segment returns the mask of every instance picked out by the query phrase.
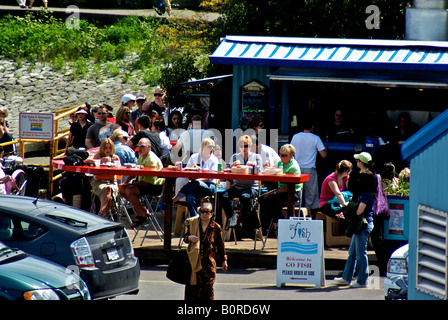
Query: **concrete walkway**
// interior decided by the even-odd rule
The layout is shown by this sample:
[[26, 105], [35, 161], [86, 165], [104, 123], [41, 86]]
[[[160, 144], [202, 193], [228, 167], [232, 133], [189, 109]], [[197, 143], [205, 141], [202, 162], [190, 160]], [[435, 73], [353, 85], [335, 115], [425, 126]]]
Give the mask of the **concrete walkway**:
[[[154, 9], [104, 9], [97, 9], [79, 8], [80, 19], [82, 19], [86, 16], [90, 16], [105, 15], [117, 17], [123, 16], [151, 16], [169, 18], [166, 13], [162, 16], [157, 14]], [[220, 15], [219, 13], [209, 12], [203, 12], [184, 9], [180, 10], [173, 8], [170, 18], [191, 19], [193, 18], [208, 21], [216, 20]], [[13, 14], [17, 12], [22, 12], [29, 9], [22, 9], [18, 6], [10, 6], [0, 5], [0, 12], [5, 13], [5, 12]], [[47, 10], [57, 13], [66, 14], [68, 18], [73, 13], [73, 9], [63, 8], [58, 8], [49, 6]], [[39, 2], [35, 2], [35, 6], [30, 11], [40, 11]]]
[[[273, 237], [268, 238], [264, 250], [262, 241], [258, 239], [254, 250], [254, 240], [249, 238], [238, 239], [236, 244], [232, 235], [230, 240], [225, 242], [226, 251], [228, 256], [229, 262], [235, 267], [266, 268], [276, 268], [277, 260], [277, 239]], [[167, 250], [163, 248], [163, 242], [158, 236], [152, 227], [145, 238], [144, 236], [146, 229], [142, 228], [137, 234], [133, 243], [136, 256], [138, 256], [143, 264], [149, 264], [153, 265], [160, 264], [167, 264], [179, 248], [179, 243], [180, 235], [172, 234], [171, 250]], [[337, 246], [329, 247], [325, 246], [324, 250], [325, 268], [327, 272], [333, 270], [341, 271], [344, 267], [348, 254], [348, 246]], [[374, 251], [369, 247], [368, 252], [369, 263], [372, 265], [376, 264], [377, 259]], [[127, 229], [131, 239], [135, 237], [135, 231], [131, 229]], [[163, 215], [159, 211], [157, 214], [159, 221], [163, 223]], [[174, 226], [176, 211], [174, 207], [172, 227]], [[181, 248], [186, 248], [186, 245], [182, 243]]]

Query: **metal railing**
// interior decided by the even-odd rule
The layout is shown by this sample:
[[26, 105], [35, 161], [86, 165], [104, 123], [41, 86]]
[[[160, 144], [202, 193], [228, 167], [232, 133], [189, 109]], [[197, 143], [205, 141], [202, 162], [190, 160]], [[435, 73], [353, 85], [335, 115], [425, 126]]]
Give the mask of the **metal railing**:
[[[7, 142], [0, 144], [2, 146], [19, 145], [19, 155], [24, 161], [23, 163], [30, 166], [38, 166], [46, 168], [49, 168], [49, 170], [47, 198], [51, 198], [53, 191], [53, 183], [62, 177], [62, 173], [54, 176], [54, 172], [52, 164], [53, 159], [59, 158], [63, 156], [65, 152], [65, 148], [63, 149], [59, 149], [59, 141], [65, 137], [69, 135], [69, 128], [59, 129], [59, 120], [60, 120], [74, 113], [79, 107], [86, 106], [84, 105], [74, 107], [66, 108], [55, 112], [54, 123], [55, 132], [53, 133], [53, 137], [51, 140], [29, 139], [20, 139]], [[49, 164], [34, 164], [26, 162], [25, 153], [25, 143], [42, 143], [50, 145], [49, 156]]]

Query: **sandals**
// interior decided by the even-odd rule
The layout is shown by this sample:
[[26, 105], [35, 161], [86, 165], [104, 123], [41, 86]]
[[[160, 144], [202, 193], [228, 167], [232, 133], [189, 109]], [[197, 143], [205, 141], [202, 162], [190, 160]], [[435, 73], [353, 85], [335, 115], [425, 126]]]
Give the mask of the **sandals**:
[[148, 219], [149, 215], [149, 214], [144, 215], [146, 216], [136, 216], [133, 220], [131, 225], [129, 226], [132, 228], [136, 228], [140, 226]]

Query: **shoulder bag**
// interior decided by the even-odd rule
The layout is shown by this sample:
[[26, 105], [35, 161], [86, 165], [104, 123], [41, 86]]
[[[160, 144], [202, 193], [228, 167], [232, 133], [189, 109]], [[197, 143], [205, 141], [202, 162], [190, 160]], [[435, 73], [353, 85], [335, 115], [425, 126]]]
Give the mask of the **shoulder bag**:
[[190, 279], [192, 270], [188, 255], [186, 250], [179, 250], [176, 254], [170, 262], [169, 261], [166, 277], [172, 281], [177, 283], [186, 285], [190, 284]]

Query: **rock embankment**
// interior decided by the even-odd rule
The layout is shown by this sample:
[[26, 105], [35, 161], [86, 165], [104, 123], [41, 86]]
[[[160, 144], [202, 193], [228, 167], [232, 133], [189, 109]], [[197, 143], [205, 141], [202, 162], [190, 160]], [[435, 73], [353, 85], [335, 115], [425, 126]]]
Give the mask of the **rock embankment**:
[[[9, 113], [7, 119], [14, 138], [19, 138], [19, 112], [51, 112], [84, 104], [88, 102], [92, 105], [104, 103], [114, 107], [114, 112], [120, 107], [122, 95], [126, 93], [136, 94], [141, 93], [150, 94], [151, 88], [136, 74], [116, 67], [118, 71], [113, 77], [108, 69], [108, 65], [86, 66], [86, 75], [81, 77], [74, 74], [74, 68], [64, 68], [62, 72], [40, 62], [34, 63], [25, 62], [20, 63], [0, 57], [0, 106], [8, 107]], [[66, 121], [60, 121], [60, 130], [68, 127], [68, 116]]]

